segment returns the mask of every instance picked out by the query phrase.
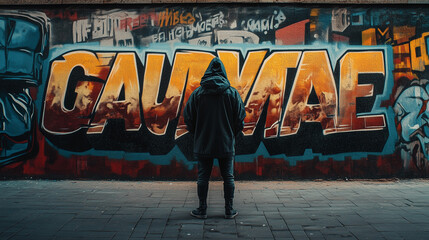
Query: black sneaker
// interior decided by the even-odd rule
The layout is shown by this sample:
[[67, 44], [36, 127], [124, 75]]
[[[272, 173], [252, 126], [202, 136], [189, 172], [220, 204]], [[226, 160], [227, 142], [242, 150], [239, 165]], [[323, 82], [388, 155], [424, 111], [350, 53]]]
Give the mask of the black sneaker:
[[235, 218], [238, 214], [238, 211], [235, 210], [231, 208], [232, 209], [226, 209], [225, 212], [225, 219], [231, 219]]
[[191, 211], [191, 216], [201, 219], [207, 219], [207, 216], [206, 209], [200, 208], [200, 207], [196, 209]]

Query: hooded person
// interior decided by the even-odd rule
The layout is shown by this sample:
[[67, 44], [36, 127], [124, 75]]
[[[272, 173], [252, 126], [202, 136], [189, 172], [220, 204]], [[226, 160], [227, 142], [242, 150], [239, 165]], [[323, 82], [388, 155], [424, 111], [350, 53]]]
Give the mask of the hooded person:
[[194, 156], [198, 163], [198, 173], [197, 190], [199, 201], [199, 207], [191, 212], [191, 215], [198, 218], [207, 218], [207, 198], [209, 181], [213, 165], [214, 158], [218, 159], [221, 173], [224, 183], [225, 213], [225, 218], [233, 218], [239, 213], [233, 207], [233, 201], [235, 188], [233, 171], [235, 151], [235, 138], [242, 130], [244, 125], [245, 111], [244, 105], [238, 92], [235, 88], [231, 87], [223, 64], [219, 58], [214, 58], [209, 65], [204, 75], [201, 80], [200, 85], [190, 96], [184, 109], [184, 118], [188, 131], [193, 134], [194, 148]]

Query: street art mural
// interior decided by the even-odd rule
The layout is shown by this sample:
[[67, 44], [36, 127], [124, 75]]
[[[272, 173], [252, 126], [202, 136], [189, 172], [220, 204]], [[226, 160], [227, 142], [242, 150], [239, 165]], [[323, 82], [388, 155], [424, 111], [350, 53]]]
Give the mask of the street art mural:
[[236, 142], [236, 177], [242, 179], [426, 177], [429, 172], [429, 79], [427, 67], [429, 63], [429, 8], [396, 8], [391, 6], [375, 5], [370, 8], [351, 6], [270, 5], [252, 6], [211, 4], [166, 6], [135, 5], [121, 9], [105, 6], [23, 10], [11, 9], [0, 11], [0, 151], [0, 175], [6, 178], [38, 177], [61, 178], [195, 179], [197, 162], [193, 161], [191, 135], [187, 131], [182, 112], [189, 96], [197, 87], [210, 61], [217, 56], [222, 60], [232, 86], [237, 89], [246, 107], [245, 127]]

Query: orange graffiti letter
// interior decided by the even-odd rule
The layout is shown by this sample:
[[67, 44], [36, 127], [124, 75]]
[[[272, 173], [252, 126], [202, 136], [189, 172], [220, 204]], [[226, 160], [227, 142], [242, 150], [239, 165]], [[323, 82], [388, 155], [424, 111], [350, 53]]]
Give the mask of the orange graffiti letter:
[[261, 71], [254, 84], [254, 86], [245, 107], [246, 109], [246, 114], [244, 130], [243, 129], [244, 135], [252, 135], [258, 122], [263, 109], [263, 107], [268, 98], [269, 98], [266, 123], [265, 124], [265, 137], [273, 137], [277, 136], [279, 122], [282, 108], [288, 68], [296, 68], [301, 52], [299, 51], [287, 51], [285, 52], [275, 52], [267, 58], [262, 67]]
[[[153, 133], [159, 135], [164, 135], [170, 121], [179, 115], [180, 103], [184, 96], [183, 107], [191, 93], [197, 88], [204, 73], [210, 62], [214, 58], [213, 54], [201, 52], [178, 52], [175, 56], [174, 63], [172, 69], [169, 85], [162, 102], [158, 102], [158, 97], [160, 89], [161, 75], [165, 58], [165, 54], [148, 54], [146, 57], [146, 63], [142, 97], [142, 104], [145, 120], [146, 127]], [[182, 114], [180, 114], [179, 123], [176, 130], [176, 139], [187, 132]]]
[[369, 97], [373, 96], [374, 88], [372, 84], [359, 84], [358, 80], [359, 74], [366, 73], [378, 73], [385, 76], [384, 57], [382, 51], [368, 51], [366, 52], [347, 52], [340, 60], [340, 80], [339, 109], [337, 125], [337, 131], [375, 130], [379, 130], [385, 127], [385, 120], [384, 115], [375, 115], [371, 116], [365, 115], [358, 116], [356, 110], [356, 98], [361, 97]]
[[410, 41], [410, 48], [411, 56], [412, 70], [417, 71], [425, 71], [427, 65], [428, 66], [429, 64], [429, 55], [427, 54], [427, 50], [426, 39], [428, 38], [429, 34], [428, 32], [424, 32], [420, 38]]
[[[298, 130], [301, 122], [320, 122], [326, 134], [327, 129], [334, 129], [334, 124], [335, 114], [337, 107], [337, 95], [335, 85], [335, 81], [327, 51], [306, 51], [303, 54], [293, 85], [284, 116], [280, 136], [295, 134]], [[309, 97], [313, 88], [314, 88], [319, 104], [308, 104]]]
[[178, 108], [186, 79], [185, 78], [179, 79], [181, 78], [174, 79], [177, 81], [170, 81], [168, 88], [163, 101], [159, 103], [157, 99], [160, 91], [161, 74], [164, 68], [165, 54], [147, 54], [145, 63], [145, 71], [142, 95], [142, 104], [144, 117], [146, 126], [150, 132], [159, 135], [164, 135], [167, 127], [170, 120], [176, 118], [178, 112]]
[[75, 51], [63, 55], [52, 62], [51, 67], [51, 71], [47, 85], [46, 93], [42, 118], [42, 128], [48, 132], [59, 134], [66, 134], [75, 132], [84, 127], [88, 127], [91, 114], [95, 104], [111, 66], [109, 64], [109, 60], [113, 57], [114, 53], [108, 53], [98, 54], [86, 51]]
[[249, 53], [244, 63], [240, 74], [240, 56], [238, 51], [218, 51], [218, 55], [221, 60], [224, 64], [228, 79], [233, 87], [237, 89], [243, 101], [245, 100], [258, 72], [266, 54], [268, 50], [262, 50], [258, 51], [249, 52]]
[[[125, 130], [130, 131], [135, 131], [139, 129], [141, 124], [140, 113], [139, 90], [139, 83], [138, 78], [136, 57], [135, 53], [118, 53], [111, 71], [96, 109], [94, 118], [91, 124], [91, 128], [88, 129], [88, 133], [102, 133], [105, 124], [108, 119], [124, 119], [125, 126]], [[119, 99], [122, 91], [124, 94], [124, 99]]]
[[186, 126], [183, 115], [183, 111], [187, 101], [191, 94], [196, 88], [200, 86], [200, 82], [207, 68], [214, 56], [213, 54], [205, 52], [191, 52], [184, 53], [188, 56], [178, 63], [177, 54], [175, 61], [170, 82], [173, 81], [173, 82], [177, 81], [182, 78], [185, 79], [187, 75], [187, 83], [184, 95], [180, 116], [175, 135], [176, 139], [183, 135], [187, 133]]

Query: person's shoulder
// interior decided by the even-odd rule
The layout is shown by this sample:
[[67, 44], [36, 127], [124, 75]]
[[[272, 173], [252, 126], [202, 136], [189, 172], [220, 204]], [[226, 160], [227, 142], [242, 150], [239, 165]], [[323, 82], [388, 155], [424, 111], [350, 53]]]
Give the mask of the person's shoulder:
[[194, 90], [193, 91], [191, 94], [191, 96], [194, 95], [195, 96], [199, 96], [197, 95], [201, 94], [202, 88], [203, 87], [199, 86]]
[[229, 86], [228, 91], [229, 94], [234, 96], [238, 95], [239, 97], [239, 93], [238, 90], [231, 86]]

